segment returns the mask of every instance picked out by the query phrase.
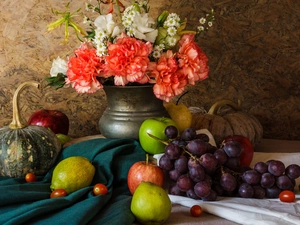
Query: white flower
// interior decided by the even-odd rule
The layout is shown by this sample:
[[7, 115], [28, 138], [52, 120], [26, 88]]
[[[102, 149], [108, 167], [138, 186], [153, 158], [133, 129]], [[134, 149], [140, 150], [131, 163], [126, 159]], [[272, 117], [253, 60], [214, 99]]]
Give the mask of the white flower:
[[155, 45], [154, 48], [154, 50], [161, 51], [163, 51], [165, 49], [165, 45], [163, 44], [158, 44], [160, 45]]
[[157, 59], [160, 58], [161, 54], [162, 53], [158, 50], [154, 50], [152, 53], [153, 57]]
[[199, 32], [200, 30], [200, 32], [205, 30], [206, 29], [202, 26], [198, 26], [197, 28]]
[[173, 13], [169, 14], [165, 22], [164, 23], [164, 27], [174, 27], [178, 28], [180, 25], [180, 18], [176, 13]]
[[104, 39], [108, 38], [107, 32], [106, 31], [101, 29], [102, 28], [97, 28], [96, 30], [95, 28], [95, 33], [94, 42], [96, 43], [103, 42]]
[[146, 1], [141, 1], [140, 3], [139, 1], [139, 6], [142, 7], [149, 5], [148, 4], [148, 2]]
[[148, 14], [142, 14], [136, 13], [136, 14], [133, 21], [132, 27], [134, 30], [134, 35], [136, 38], [148, 41], [152, 43], [154, 42], [157, 36], [158, 32], [158, 30], [151, 28], [151, 25], [155, 23], [153, 19], [149, 17], [148, 18]]
[[201, 24], [205, 24], [206, 22], [206, 18], [203, 17], [199, 19], [199, 23]]
[[167, 32], [169, 36], [173, 36], [177, 33], [177, 29], [174, 27], [169, 27], [167, 30]]
[[158, 30], [154, 29], [156, 30], [154, 30], [151, 32], [146, 33], [145, 35], [145, 39], [143, 39], [152, 43], [154, 43], [158, 34]]
[[176, 38], [168, 36], [166, 39], [167, 43], [167, 45], [172, 47], [176, 45], [177, 41]]
[[113, 20], [113, 16], [111, 13], [106, 15], [101, 15], [96, 18], [94, 22], [94, 24], [96, 27], [101, 29], [107, 32], [108, 35], [112, 37], [115, 37], [121, 33], [121, 31], [119, 27]]
[[58, 73], [66, 74], [67, 70], [68, 70], [67, 63], [67, 62], [59, 57], [57, 57], [57, 58], [53, 60], [51, 70], [50, 68], [50, 73], [51, 77], [55, 77], [59, 74]]

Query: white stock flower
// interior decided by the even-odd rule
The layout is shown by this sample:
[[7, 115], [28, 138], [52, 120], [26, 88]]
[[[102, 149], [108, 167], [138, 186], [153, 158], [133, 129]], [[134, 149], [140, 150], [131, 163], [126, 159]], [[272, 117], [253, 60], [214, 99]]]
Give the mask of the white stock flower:
[[151, 25], [155, 23], [153, 19], [149, 17], [148, 18], [148, 14], [141, 14], [137, 13], [134, 18], [132, 26], [133, 26], [134, 31], [134, 35], [136, 38], [148, 41], [152, 43], [154, 42], [157, 36], [158, 32], [158, 30], [151, 28]]
[[113, 16], [111, 13], [106, 15], [101, 15], [96, 18], [94, 22], [94, 25], [98, 28], [103, 29], [101, 30], [106, 31], [109, 36], [114, 37], [115, 37], [121, 33], [121, 31], [119, 27], [113, 20]]
[[51, 70], [50, 68], [50, 73], [51, 77], [55, 77], [59, 74], [58, 73], [66, 74], [67, 70], [68, 70], [67, 63], [67, 62], [59, 57], [57, 57], [57, 58], [53, 60]]

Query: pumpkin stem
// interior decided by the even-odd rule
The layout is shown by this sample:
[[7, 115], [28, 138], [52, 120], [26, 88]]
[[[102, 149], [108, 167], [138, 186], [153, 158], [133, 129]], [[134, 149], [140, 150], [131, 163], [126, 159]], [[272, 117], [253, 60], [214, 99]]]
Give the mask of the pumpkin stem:
[[10, 129], [20, 129], [25, 127], [28, 125], [26, 121], [24, 121], [20, 115], [19, 110], [19, 96], [23, 89], [28, 86], [34, 86], [37, 88], [39, 88], [40, 84], [37, 82], [31, 81], [27, 81], [29, 82], [25, 82], [20, 85], [19, 86], [15, 92], [13, 98], [13, 119], [9, 126]]
[[208, 114], [215, 115], [217, 114], [217, 112], [222, 106], [227, 105], [231, 107], [235, 110], [237, 111], [241, 110], [240, 106], [242, 101], [238, 100], [238, 104], [237, 104], [230, 100], [220, 100], [218, 101], [212, 105], [208, 112]]

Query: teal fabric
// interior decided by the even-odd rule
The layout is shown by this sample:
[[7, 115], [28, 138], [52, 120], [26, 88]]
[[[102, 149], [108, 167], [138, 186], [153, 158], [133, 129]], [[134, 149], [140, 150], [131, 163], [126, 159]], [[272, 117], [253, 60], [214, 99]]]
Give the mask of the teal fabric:
[[[99, 138], [78, 143], [65, 148], [62, 152], [57, 162], [71, 156], [82, 156], [88, 158], [96, 168], [96, 172], [92, 184], [88, 187], [84, 188], [72, 193], [65, 197], [50, 199], [50, 184], [54, 167], [44, 176], [38, 177], [38, 182], [26, 183], [24, 178], [16, 178], [0, 177], [0, 225], [7, 225], [28, 224], [49, 225], [63, 224], [74, 225], [81, 225], [85, 224], [100, 225], [125, 225], [134, 223], [134, 217], [130, 210], [131, 195], [127, 186], [127, 176], [129, 168], [136, 162], [145, 160], [145, 153], [137, 141], [129, 139], [105, 139]], [[102, 183], [108, 186], [109, 192], [107, 195], [94, 196], [92, 192], [93, 185], [97, 183]]]

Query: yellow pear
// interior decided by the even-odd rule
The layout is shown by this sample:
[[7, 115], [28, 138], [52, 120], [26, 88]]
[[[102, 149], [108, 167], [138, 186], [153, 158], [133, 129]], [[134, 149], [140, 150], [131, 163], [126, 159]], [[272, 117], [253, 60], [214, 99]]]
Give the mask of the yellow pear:
[[167, 104], [165, 101], [164, 106], [166, 109], [172, 120], [176, 123], [179, 133], [180, 135], [186, 128], [190, 128], [192, 124], [192, 115], [189, 109], [183, 104], [182, 103], [176, 104], [172, 102], [168, 102]]
[[137, 221], [144, 225], [160, 225], [164, 223], [169, 217], [171, 213], [172, 208], [172, 204], [168, 195], [166, 191], [161, 187], [150, 182], [142, 182], [136, 189], [133, 195], [131, 203], [131, 210], [135, 217]]
[[87, 158], [79, 156], [71, 156], [59, 162], [54, 169], [52, 177], [51, 186], [50, 185], [51, 190], [59, 189], [63, 189], [69, 194], [80, 189], [90, 185], [94, 176], [95, 172], [95, 167]]

